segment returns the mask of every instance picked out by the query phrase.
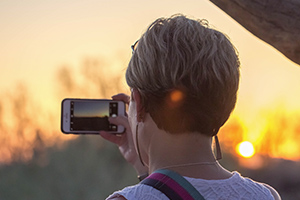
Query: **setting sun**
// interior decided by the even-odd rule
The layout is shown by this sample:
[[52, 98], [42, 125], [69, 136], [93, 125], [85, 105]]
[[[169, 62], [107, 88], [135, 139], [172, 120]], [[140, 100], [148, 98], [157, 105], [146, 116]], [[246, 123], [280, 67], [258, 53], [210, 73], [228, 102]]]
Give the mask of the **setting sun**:
[[239, 143], [236, 148], [238, 154], [245, 158], [249, 158], [253, 156], [255, 154], [255, 150], [253, 145], [252, 143], [247, 141], [242, 141], [244, 142]]

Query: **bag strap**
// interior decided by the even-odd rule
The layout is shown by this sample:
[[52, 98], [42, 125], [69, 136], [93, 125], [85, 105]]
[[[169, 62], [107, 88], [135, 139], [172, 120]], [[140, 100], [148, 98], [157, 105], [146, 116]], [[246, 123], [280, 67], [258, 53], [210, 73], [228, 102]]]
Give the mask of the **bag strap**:
[[140, 183], [142, 184], [149, 185], [165, 194], [169, 199], [174, 200], [204, 200], [204, 197], [196, 190], [192, 184], [188, 182], [185, 178], [173, 171], [166, 169], [161, 169], [154, 172]]

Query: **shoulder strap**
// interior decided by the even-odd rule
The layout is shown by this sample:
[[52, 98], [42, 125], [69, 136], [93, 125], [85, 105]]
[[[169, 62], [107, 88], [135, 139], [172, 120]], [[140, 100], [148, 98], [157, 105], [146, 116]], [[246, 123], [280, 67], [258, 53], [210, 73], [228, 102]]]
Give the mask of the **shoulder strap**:
[[143, 184], [151, 186], [165, 194], [169, 199], [174, 200], [204, 200], [204, 197], [183, 177], [175, 172], [172, 171], [167, 169], [161, 169], [154, 172], [140, 183]]

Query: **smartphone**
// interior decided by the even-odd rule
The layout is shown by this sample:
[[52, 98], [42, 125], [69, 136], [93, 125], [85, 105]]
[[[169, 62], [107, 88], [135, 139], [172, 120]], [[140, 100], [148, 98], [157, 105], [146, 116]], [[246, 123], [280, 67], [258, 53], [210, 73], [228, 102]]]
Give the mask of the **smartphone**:
[[125, 116], [125, 106], [124, 102], [105, 99], [75, 99], [67, 98], [62, 101], [61, 118], [61, 131], [66, 134], [98, 134], [101, 130], [109, 132], [116, 134], [122, 134], [125, 130], [124, 126], [118, 125], [110, 124], [108, 120], [109, 117]]

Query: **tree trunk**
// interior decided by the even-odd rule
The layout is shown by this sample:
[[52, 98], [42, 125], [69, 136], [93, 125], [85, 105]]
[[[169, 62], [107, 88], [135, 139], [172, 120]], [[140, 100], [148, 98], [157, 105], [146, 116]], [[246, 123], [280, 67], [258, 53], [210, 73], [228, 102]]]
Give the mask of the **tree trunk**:
[[254, 35], [273, 46], [291, 60], [300, 65], [300, 0], [209, 0], [229, 15]]

